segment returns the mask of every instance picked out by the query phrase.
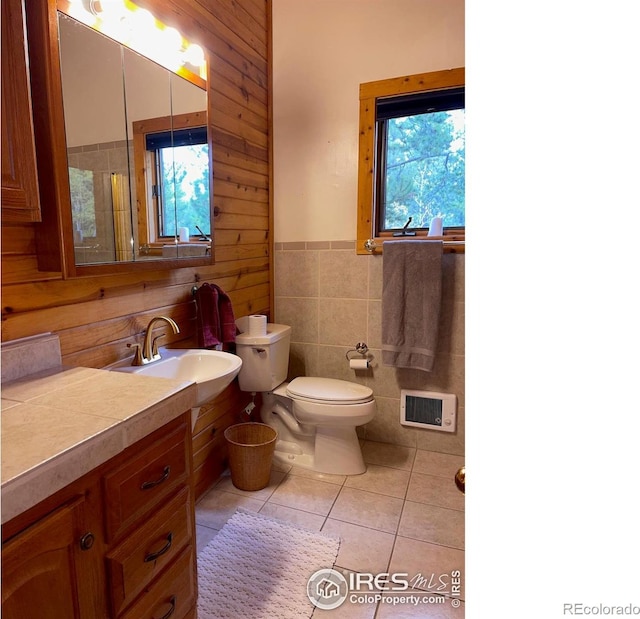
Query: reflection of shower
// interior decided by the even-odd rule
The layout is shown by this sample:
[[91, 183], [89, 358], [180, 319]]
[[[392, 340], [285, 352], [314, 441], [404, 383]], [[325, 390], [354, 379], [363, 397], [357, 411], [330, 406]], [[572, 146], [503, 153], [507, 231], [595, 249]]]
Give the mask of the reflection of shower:
[[133, 245], [131, 215], [131, 211], [128, 190], [129, 186], [128, 179], [124, 174], [118, 173], [111, 173], [111, 192], [113, 211], [115, 254], [115, 261], [129, 261], [133, 260]]

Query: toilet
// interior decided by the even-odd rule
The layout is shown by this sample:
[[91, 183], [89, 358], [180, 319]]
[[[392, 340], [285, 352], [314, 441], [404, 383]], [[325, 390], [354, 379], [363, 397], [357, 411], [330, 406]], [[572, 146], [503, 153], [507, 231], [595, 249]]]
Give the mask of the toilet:
[[252, 335], [246, 332], [236, 335], [236, 354], [242, 358], [242, 367], [238, 376], [240, 389], [246, 392], [261, 393], [263, 402], [260, 414], [262, 422], [274, 428], [279, 433], [273, 460], [326, 474], [353, 475], [364, 473], [366, 469], [355, 428], [371, 421], [376, 413], [372, 389], [359, 384], [331, 378], [298, 377], [287, 383], [291, 326], [268, 323], [265, 335]]

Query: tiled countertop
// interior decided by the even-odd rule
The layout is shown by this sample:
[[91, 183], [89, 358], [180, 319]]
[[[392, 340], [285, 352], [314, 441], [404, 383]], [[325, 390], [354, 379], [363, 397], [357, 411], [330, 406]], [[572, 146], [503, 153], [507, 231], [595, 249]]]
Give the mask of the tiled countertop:
[[2, 524], [61, 489], [191, 408], [195, 404], [196, 388], [195, 383], [95, 369], [59, 366], [2, 385], [1, 442]]

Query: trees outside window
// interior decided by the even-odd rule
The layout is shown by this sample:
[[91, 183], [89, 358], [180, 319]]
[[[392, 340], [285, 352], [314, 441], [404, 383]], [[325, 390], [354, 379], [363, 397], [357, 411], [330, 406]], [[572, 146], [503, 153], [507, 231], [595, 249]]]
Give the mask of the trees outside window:
[[444, 227], [465, 227], [465, 146], [464, 109], [455, 110], [412, 115], [381, 121], [382, 140], [385, 146], [384, 165], [380, 166], [384, 184], [380, 197], [380, 231], [400, 229], [412, 218], [408, 228], [427, 229], [433, 217], [442, 217]]

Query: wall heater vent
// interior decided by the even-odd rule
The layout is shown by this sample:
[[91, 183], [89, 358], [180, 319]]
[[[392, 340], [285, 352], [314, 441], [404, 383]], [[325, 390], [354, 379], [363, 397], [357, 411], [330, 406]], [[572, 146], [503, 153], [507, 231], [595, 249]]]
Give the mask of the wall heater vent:
[[452, 394], [446, 394], [433, 392], [409, 390], [401, 390], [401, 400], [400, 421], [402, 425], [417, 427], [447, 432], [454, 432], [456, 427], [456, 396]]

